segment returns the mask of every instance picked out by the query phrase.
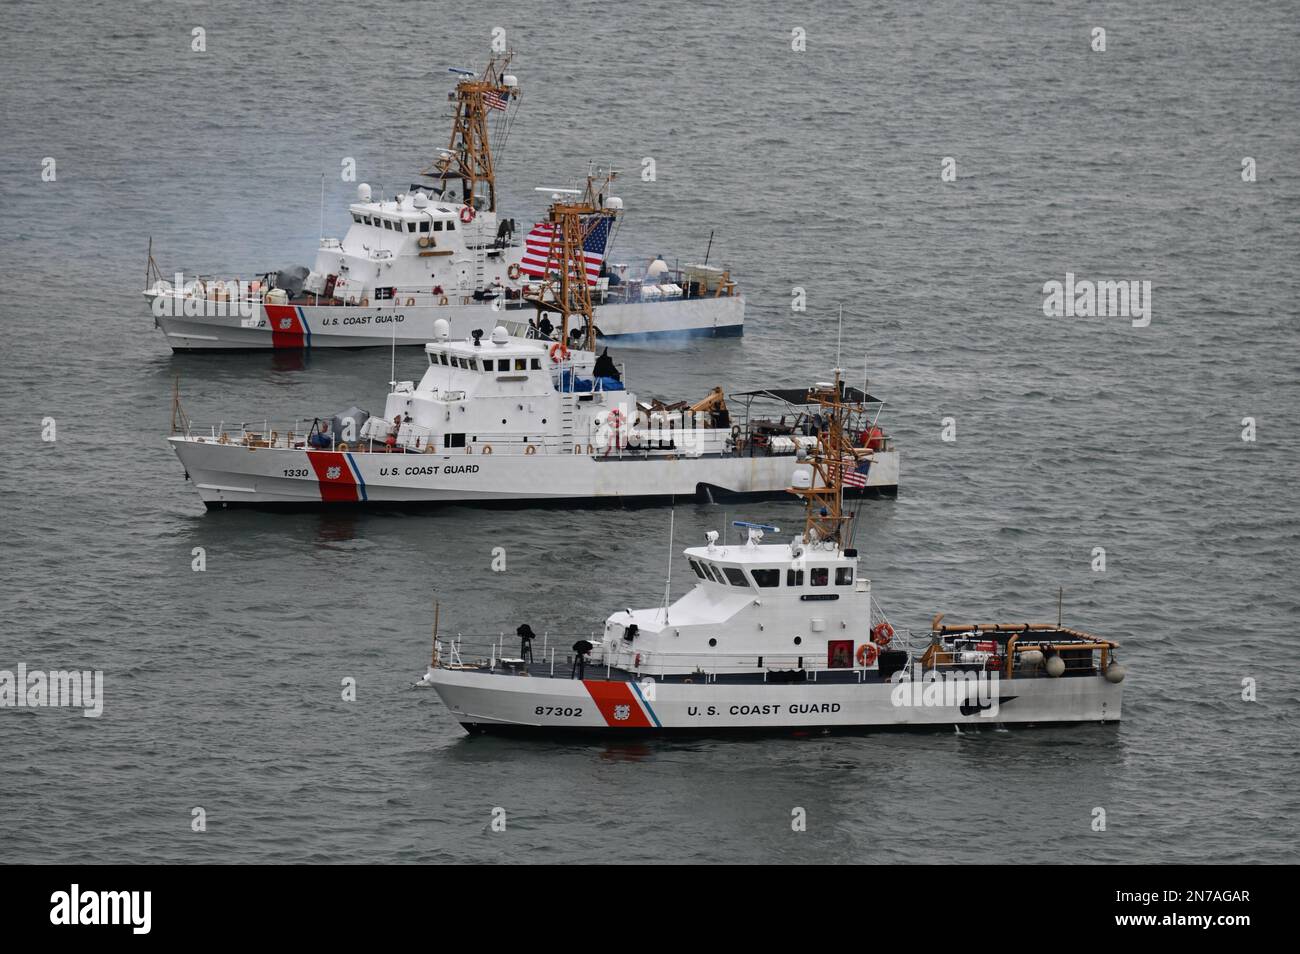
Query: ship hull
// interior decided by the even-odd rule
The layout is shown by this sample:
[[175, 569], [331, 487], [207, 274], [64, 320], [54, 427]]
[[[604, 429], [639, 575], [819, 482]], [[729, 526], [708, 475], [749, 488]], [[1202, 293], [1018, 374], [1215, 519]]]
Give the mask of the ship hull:
[[[326, 506], [394, 506], [436, 504], [579, 504], [619, 503], [696, 496], [717, 499], [786, 495], [795, 459], [791, 456], [739, 457], [644, 457], [543, 452], [532, 454], [392, 454], [355, 451], [313, 451], [285, 448], [257, 448], [173, 436], [170, 442], [207, 507], [316, 508]], [[866, 495], [897, 494], [899, 464], [897, 451], [877, 452], [868, 475]]]
[[[452, 338], [467, 338], [474, 329], [489, 330], [504, 319], [525, 322], [536, 313], [531, 307], [496, 309], [485, 303], [370, 307], [309, 305], [255, 305], [246, 317], [229, 303], [204, 300], [159, 302], [177, 307], [153, 309], [155, 321], [174, 351], [231, 350], [296, 350], [423, 345], [435, 338], [434, 324], [439, 318], [448, 320]], [[697, 336], [737, 336], [743, 334], [744, 300], [741, 296], [597, 305], [593, 313], [601, 338], [628, 341]], [[194, 314], [184, 314], [186, 303]]]
[[860, 682], [777, 684], [755, 682], [743, 684], [662, 682], [591, 679], [539, 678], [437, 668], [425, 677], [463, 728], [476, 733], [529, 734], [599, 734], [604, 735], [770, 733], [870, 730], [1114, 722], [1121, 720], [1122, 687], [1099, 676], [1002, 680], [995, 684], [996, 705], [925, 705], [915, 686]]

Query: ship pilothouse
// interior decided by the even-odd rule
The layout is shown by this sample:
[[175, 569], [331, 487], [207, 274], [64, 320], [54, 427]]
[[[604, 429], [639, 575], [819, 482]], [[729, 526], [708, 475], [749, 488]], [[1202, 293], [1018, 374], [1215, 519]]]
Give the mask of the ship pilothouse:
[[819, 542], [805, 543], [800, 536], [788, 544], [761, 544], [765, 534], [778, 532], [778, 528], [737, 521], [733, 525], [747, 535], [744, 542], [719, 546], [717, 531], [710, 531], [706, 546], [685, 549], [684, 556], [696, 580], [694, 587], [669, 606], [619, 612], [606, 620], [602, 655], [612, 666], [657, 678], [696, 674], [713, 680], [760, 671], [774, 682], [822, 665], [853, 674], [855, 658], [861, 672], [880, 668], [882, 652], [895, 670], [907, 656], [887, 649], [894, 633], [877, 605], [873, 605], [870, 580], [859, 574], [857, 551]]

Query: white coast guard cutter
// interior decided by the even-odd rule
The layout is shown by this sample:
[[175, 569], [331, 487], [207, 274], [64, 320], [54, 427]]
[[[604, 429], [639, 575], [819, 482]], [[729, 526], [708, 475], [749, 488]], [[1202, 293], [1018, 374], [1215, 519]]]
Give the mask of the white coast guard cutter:
[[[422, 345], [433, 338], [435, 321], [447, 321], [454, 337], [466, 337], [474, 327], [493, 327], [519, 309], [527, 314], [554, 264], [549, 226], [542, 222], [523, 236], [498, 210], [489, 118], [518, 100], [518, 82], [505, 71], [510, 55], [492, 58], [482, 77], [463, 77], [453, 95], [456, 116], [449, 148], [423, 175], [430, 181], [386, 199], [362, 183], [349, 210], [352, 222], [344, 238], [322, 238], [313, 266], [284, 269], [251, 278], [164, 278], [150, 251], [146, 298], [156, 323], [174, 350], [261, 349]], [[703, 263], [673, 269], [660, 259], [643, 268], [606, 261], [624, 203], [607, 192], [616, 174], [611, 170], [600, 176], [589, 173], [585, 188], [594, 201], [583, 240], [585, 274], [593, 289], [595, 331], [602, 338], [650, 337], [664, 335], [739, 335], [743, 332], [744, 303], [728, 270]]]
[[464, 638], [435, 638], [432, 665], [419, 684], [435, 688], [455, 719], [472, 732], [635, 734], [681, 732], [852, 730], [881, 727], [1118, 721], [1121, 715], [1123, 667], [1115, 660], [1116, 643], [1055, 625], [940, 625], [938, 617], [920, 643], [894, 631], [873, 596], [855, 549], [841, 544], [850, 519], [842, 510], [843, 480], [858, 452], [846, 438], [846, 408], [838, 381], [815, 392], [824, 422], [816, 452], [793, 469], [793, 492], [806, 499], [806, 530], [790, 543], [763, 544], [762, 537], [778, 528], [737, 522], [749, 534], [747, 542], [722, 546], [712, 531], [705, 545], [684, 551], [697, 582], [685, 596], [657, 608], [618, 611], [607, 618], [600, 642], [513, 638], [477, 644]]
[[[674, 496], [726, 497], [783, 495], [793, 462], [817, 442], [817, 406], [809, 402], [807, 388], [776, 388], [725, 396], [720, 388], [695, 403], [646, 400], [624, 388], [623, 373], [609, 356], [496, 330], [486, 340], [478, 336], [454, 341], [444, 326], [426, 347], [428, 366], [420, 382], [396, 382], [379, 417], [356, 408], [342, 414], [277, 422], [196, 424], [177, 413], [169, 442], [207, 506], [306, 506], [444, 503], [531, 503], [666, 500]], [[900, 456], [878, 421], [884, 403], [856, 388], [846, 388], [844, 398], [853, 403], [854, 443], [861, 455], [851, 476], [856, 494], [892, 495], [897, 492]]]

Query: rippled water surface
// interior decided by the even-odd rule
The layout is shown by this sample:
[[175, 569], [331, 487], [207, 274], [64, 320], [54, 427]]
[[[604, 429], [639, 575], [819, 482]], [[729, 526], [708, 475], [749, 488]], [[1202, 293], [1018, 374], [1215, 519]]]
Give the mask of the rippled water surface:
[[[0, 9], [5, 68], [0, 135], [4, 431], [1, 668], [102, 668], [108, 685], [102, 719], [64, 710], [0, 709], [0, 835], [6, 861], [1296, 861], [1297, 828], [1297, 494], [1300, 28], [1286, 5], [867, 4], [739, 5], [665, 1], [657, 4], [475, 5], [451, 15], [444, 4], [80, 4], [74, 13], [22, 2]], [[744, 339], [616, 349], [640, 393], [700, 397], [713, 385], [804, 384], [835, 364], [835, 309], [844, 305], [844, 366], [868, 370], [904, 456], [901, 496], [863, 509], [864, 566], [891, 618], [918, 629], [932, 617], [1052, 620], [1062, 586], [1066, 622], [1120, 640], [1129, 670], [1122, 726], [769, 740], [566, 744], [468, 739], [431, 692], [409, 688], [426, 663], [434, 598], [446, 632], [591, 631], [612, 610], [661, 598], [668, 523], [666, 509], [265, 515], [205, 512], [164, 442], [174, 377], [194, 418], [256, 419], [382, 405], [389, 354], [172, 356], [139, 300], [149, 236], [163, 268], [239, 274], [312, 260], [325, 174], [325, 233], [342, 233], [352, 186], [339, 180], [344, 156], [377, 188], [403, 188], [446, 138], [446, 66], [480, 67], [495, 26], [507, 28], [525, 98], [499, 170], [505, 206], [523, 221], [543, 210], [534, 186], [568, 181], [596, 157], [627, 169], [620, 258], [700, 258], [731, 264], [749, 299]], [[1152, 281], [1153, 320], [1044, 318], [1041, 286], [1066, 274]], [[675, 510], [679, 546], [737, 516], [796, 525], [798, 508], [782, 501], [737, 509], [684, 501]], [[398, 354], [398, 377], [418, 375], [421, 354]], [[791, 312], [791, 287], [807, 289], [808, 312]], [[507, 548], [508, 572], [491, 572], [492, 547]], [[940, 182], [942, 157], [957, 159], [958, 181]], [[789, 830], [794, 806], [808, 810], [808, 832]], [[207, 53], [189, 52], [193, 27], [206, 29]], [[1088, 49], [1093, 26], [1107, 29], [1107, 51]], [[57, 419], [58, 441], [39, 440], [43, 417]], [[790, 51], [792, 28], [807, 30], [807, 52]], [[193, 807], [207, 810], [208, 831], [190, 831]], [[42, 158], [56, 158], [57, 182], [41, 182]], [[357, 702], [340, 699], [342, 678], [357, 679]], [[495, 806], [508, 812], [506, 833], [488, 827]], [[1258, 702], [1241, 702], [1242, 679], [1256, 680]], [[1244, 156], [1257, 160], [1258, 181], [1241, 181]], [[1243, 417], [1257, 420], [1258, 441], [1242, 441]], [[646, 156], [656, 159], [657, 182], [637, 175]], [[1090, 570], [1094, 547], [1106, 548], [1106, 572]], [[955, 418], [957, 441], [939, 439], [943, 418]], [[189, 569], [197, 546], [207, 550], [207, 572]], [[1094, 808], [1106, 809], [1107, 831], [1091, 831]]]

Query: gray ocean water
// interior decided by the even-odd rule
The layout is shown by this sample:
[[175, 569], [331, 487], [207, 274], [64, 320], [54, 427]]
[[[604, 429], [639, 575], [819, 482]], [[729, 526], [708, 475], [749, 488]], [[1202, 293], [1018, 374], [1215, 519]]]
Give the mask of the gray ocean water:
[[[0, 7], [3, 78], [0, 125], [4, 451], [0, 669], [103, 669], [104, 716], [59, 709], [0, 709], [0, 841], [4, 861], [1281, 862], [1298, 860], [1297, 618], [1300, 237], [1300, 26], [1289, 4], [723, 4], [692, 2], [363, 6], [329, 3], [7, 3]], [[238, 274], [312, 261], [325, 174], [325, 234], [342, 234], [354, 186], [339, 175], [345, 156], [374, 187], [398, 191], [446, 140], [447, 66], [481, 68], [494, 27], [506, 29], [525, 98], [498, 169], [504, 207], [523, 222], [543, 211], [536, 187], [570, 181], [592, 157], [622, 166], [627, 216], [615, 258], [700, 258], [731, 265], [749, 299], [744, 339], [616, 349], [639, 393], [678, 396], [822, 378], [835, 361], [837, 307], [844, 306], [843, 366], [867, 369], [904, 457], [900, 497], [866, 505], [857, 537], [878, 598], [899, 624], [919, 630], [932, 617], [1052, 621], [1063, 586], [1065, 622], [1119, 640], [1129, 672], [1121, 726], [738, 741], [554, 743], [467, 738], [432, 692], [410, 688], [427, 663], [433, 600], [441, 600], [443, 632], [588, 631], [620, 607], [655, 604], [662, 594], [669, 516], [667, 509], [315, 514], [206, 513], [165, 443], [173, 377], [193, 418], [256, 419], [380, 407], [390, 373], [388, 352], [172, 356], [139, 299], [150, 235], [162, 269]], [[1044, 317], [1042, 285], [1065, 274], [1152, 282], [1152, 322]], [[675, 510], [678, 547], [737, 517], [797, 526], [793, 503], [727, 507], [681, 502]], [[418, 375], [421, 354], [398, 353], [398, 378]], [[807, 289], [808, 312], [791, 312], [791, 287]], [[491, 572], [494, 546], [506, 547], [508, 572]], [[190, 52], [193, 27], [205, 28], [207, 52]], [[808, 831], [791, 831], [792, 808], [807, 810]], [[944, 156], [957, 160], [957, 181], [940, 181]], [[658, 181], [641, 181], [641, 159], [654, 157]], [[42, 418], [57, 420], [57, 442], [42, 442]], [[1256, 159], [1257, 182], [1242, 182], [1242, 158]], [[191, 571], [192, 548], [206, 549], [207, 571]], [[507, 831], [489, 829], [493, 808], [506, 809]], [[1106, 29], [1107, 50], [1090, 50], [1092, 28]], [[41, 181], [43, 158], [56, 159], [57, 181]], [[206, 810], [207, 831], [191, 831], [193, 808]]]

